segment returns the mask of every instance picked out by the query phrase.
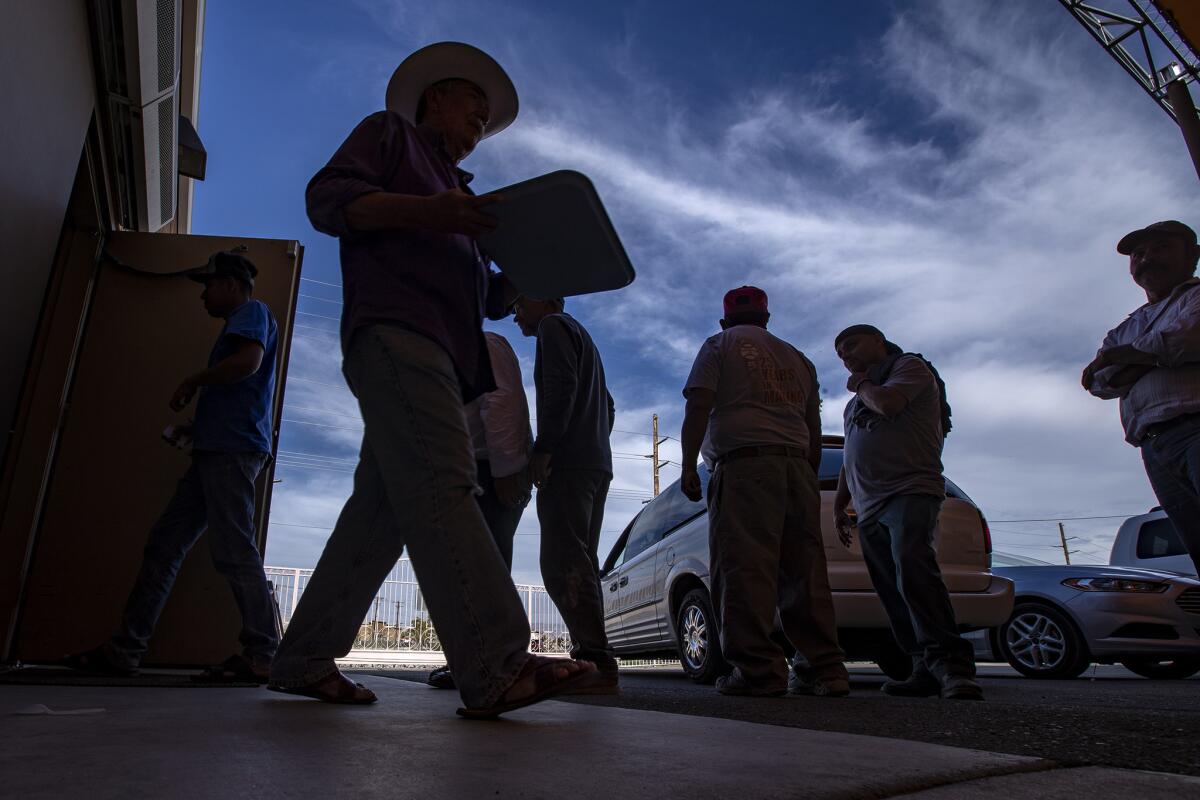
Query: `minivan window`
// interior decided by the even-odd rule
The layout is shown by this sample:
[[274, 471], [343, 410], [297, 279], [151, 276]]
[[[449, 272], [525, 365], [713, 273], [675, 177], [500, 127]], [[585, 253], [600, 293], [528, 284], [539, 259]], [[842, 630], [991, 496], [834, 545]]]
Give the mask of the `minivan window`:
[[[843, 450], [839, 448], [832, 448], [824, 447], [822, 453], [822, 457], [818, 473], [818, 480], [822, 485], [821, 489], [830, 488], [835, 489], [843, 463]], [[833, 486], [829, 487], [823, 485], [832, 482]]]
[[[697, 502], [690, 501], [682, 492], [677, 480], [651, 502], [636, 519], [629, 533], [626, 546], [619, 563], [626, 563], [662, 539], [665, 534], [704, 511], [706, 506], [703, 498]], [[707, 492], [708, 473], [703, 464], [698, 469], [703, 491]]]
[[1186, 555], [1187, 551], [1181, 539], [1169, 519], [1164, 518], [1146, 522], [1140, 529], [1137, 541], [1137, 558], [1155, 558], [1182, 555]]

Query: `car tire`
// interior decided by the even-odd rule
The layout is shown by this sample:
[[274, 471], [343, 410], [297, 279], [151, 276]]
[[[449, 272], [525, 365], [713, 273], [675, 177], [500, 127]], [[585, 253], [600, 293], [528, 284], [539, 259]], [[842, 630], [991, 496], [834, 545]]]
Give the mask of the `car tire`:
[[711, 684], [719, 677], [730, 670], [721, 653], [717, 624], [707, 592], [702, 589], [693, 589], [685, 595], [678, 612], [676, 622], [677, 641], [681, 663], [684, 671], [693, 681], [703, 684]]
[[881, 671], [891, 680], [900, 681], [906, 680], [911, 676], [913, 668], [913, 661], [912, 656], [902, 650], [894, 640], [890, 639], [879, 644], [874, 652], [874, 661]]
[[1120, 662], [1124, 667], [1134, 673], [1145, 678], [1161, 680], [1176, 680], [1188, 678], [1200, 671], [1200, 657], [1186, 657], [1176, 659], [1159, 661], [1151, 659], [1131, 659]]
[[1035, 601], [1018, 602], [1009, 620], [999, 627], [997, 638], [1001, 656], [1018, 672], [1027, 677], [1043, 679], [1072, 679], [1081, 675], [1091, 663], [1090, 653], [1082, 636], [1075, 624], [1066, 613], [1049, 604]]

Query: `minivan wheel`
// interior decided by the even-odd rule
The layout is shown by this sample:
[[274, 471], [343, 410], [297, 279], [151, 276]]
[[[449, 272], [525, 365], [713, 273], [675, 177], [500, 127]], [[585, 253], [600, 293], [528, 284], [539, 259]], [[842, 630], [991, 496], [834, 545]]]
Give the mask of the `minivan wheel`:
[[1050, 679], [1070, 679], [1080, 676], [1090, 664], [1090, 655], [1083, 639], [1072, 620], [1063, 612], [1052, 606], [1038, 602], [1027, 601], [1018, 603], [1008, 621], [999, 628], [997, 637], [1002, 656], [1014, 669], [1026, 677]]
[[707, 592], [702, 589], [693, 589], [686, 594], [679, 608], [676, 624], [680, 661], [686, 674], [697, 683], [710, 684], [728, 671], [728, 666], [721, 653], [718, 630]]
[[1175, 680], [1187, 678], [1200, 671], [1200, 657], [1185, 657], [1171, 660], [1158, 661], [1151, 659], [1129, 659], [1121, 662], [1124, 667], [1138, 675], [1146, 678], [1164, 680]]

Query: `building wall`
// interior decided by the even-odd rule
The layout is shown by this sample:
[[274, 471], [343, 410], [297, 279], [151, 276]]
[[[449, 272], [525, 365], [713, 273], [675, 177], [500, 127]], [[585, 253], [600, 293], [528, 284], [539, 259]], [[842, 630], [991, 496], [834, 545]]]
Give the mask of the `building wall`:
[[57, 244], [94, 103], [94, 80], [85, 0], [0, 0], [0, 108], [5, 109], [0, 131], [0, 265], [4, 289], [0, 296], [0, 391], [1, 459], [4, 453]]

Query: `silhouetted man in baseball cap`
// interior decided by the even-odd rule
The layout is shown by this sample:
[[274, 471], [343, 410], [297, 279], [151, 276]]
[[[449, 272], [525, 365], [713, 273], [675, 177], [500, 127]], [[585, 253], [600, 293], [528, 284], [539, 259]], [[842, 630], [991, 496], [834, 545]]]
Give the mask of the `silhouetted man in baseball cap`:
[[775, 696], [789, 691], [789, 671], [785, 653], [773, 636], [777, 614], [784, 633], [809, 665], [793, 684], [793, 692], [840, 697], [849, 693], [848, 675], [838, 641], [820, 522], [820, 497], [817, 474], [822, 454], [819, 387], [814, 366], [799, 350], [765, 330], [770, 316], [765, 292], [756, 287], [743, 286], [725, 294], [722, 331], [704, 342], [685, 385], [686, 408], [681, 437], [683, 451], [681, 489], [694, 502], [703, 497], [697, 458], [704, 442], [704, 458], [713, 470], [708, 490], [711, 593], [721, 625], [721, 650], [734, 671], [717, 682], [718, 691], [728, 695]]
[[215, 568], [229, 583], [243, 620], [240, 641], [244, 651], [210, 670], [210, 679], [265, 682], [278, 642], [275, 613], [256, 540], [254, 525], [255, 480], [272, 453], [272, 417], [278, 328], [268, 306], [252, 297], [257, 268], [238, 251], [216, 252], [204, 267], [191, 272], [189, 278], [205, 285], [200, 297], [208, 314], [225, 321], [205, 369], [184, 379], [170, 398], [170, 408], [181, 412], [199, 392], [192, 433], [192, 462], [163, 513], [150, 532], [139, 574], [129, 597], [119, 627], [107, 643], [87, 652], [68, 657], [68, 665], [82, 670], [107, 674], [136, 673], [186, 554], [206, 530]]

